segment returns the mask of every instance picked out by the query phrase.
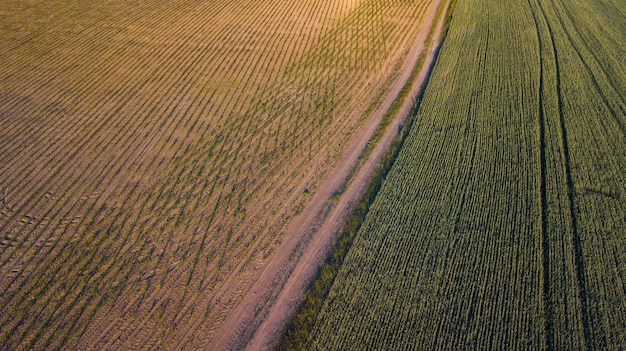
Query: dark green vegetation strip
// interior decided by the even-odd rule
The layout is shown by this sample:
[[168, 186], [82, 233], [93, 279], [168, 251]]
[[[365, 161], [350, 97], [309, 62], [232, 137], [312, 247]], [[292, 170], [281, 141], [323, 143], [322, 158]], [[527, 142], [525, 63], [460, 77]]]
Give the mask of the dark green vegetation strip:
[[557, 0], [460, 0], [412, 129], [352, 245], [326, 299], [311, 336], [311, 349], [626, 349], [626, 61], [626, 3], [608, 0], [571, 1]]

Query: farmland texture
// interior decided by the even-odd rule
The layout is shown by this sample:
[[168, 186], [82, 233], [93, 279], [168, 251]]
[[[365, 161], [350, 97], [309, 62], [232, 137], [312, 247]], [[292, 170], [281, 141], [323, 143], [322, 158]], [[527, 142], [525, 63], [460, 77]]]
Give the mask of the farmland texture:
[[209, 349], [223, 323], [284, 238], [285, 225], [304, 205], [343, 150], [346, 141], [362, 124], [396, 76], [418, 33], [428, 0], [319, 0], [137, 1], [9, 0], [0, 2], [0, 236], [0, 349]]
[[458, 0], [452, 22], [409, 136], [368, 215], [336, 279], [317, 322], [311, 342], [313, 349], [626, 349], [626, 99], [626, 2], [607, 0], [570, 1], [560, 0]]

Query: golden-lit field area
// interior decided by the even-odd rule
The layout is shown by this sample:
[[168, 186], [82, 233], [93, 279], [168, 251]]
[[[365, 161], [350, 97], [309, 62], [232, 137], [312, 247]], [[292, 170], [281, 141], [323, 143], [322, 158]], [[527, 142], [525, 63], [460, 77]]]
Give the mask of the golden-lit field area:
[[140, 1], [8, 0], [0, 2], [0, 255], [0, 349], [209, 349], [223, 333], [221, 327], [285, 238], [286, 224], [302, 210], [347, 146], [347, 141], [359, 129], [397, 76], [420, 31], [429, 0], [376, 0]]

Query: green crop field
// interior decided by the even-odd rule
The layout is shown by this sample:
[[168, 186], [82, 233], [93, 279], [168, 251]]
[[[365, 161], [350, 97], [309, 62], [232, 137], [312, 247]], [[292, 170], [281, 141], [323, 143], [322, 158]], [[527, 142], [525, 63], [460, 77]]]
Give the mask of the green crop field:
[[457, 0], [453, 19], [409, 136], [359, 232], [332, 287], [312, 333], [312, 349], [418, 349], [422, 350], [489, 349], [503, 350], [518, 349], [626, 349], [626, 2], [611, 0]]

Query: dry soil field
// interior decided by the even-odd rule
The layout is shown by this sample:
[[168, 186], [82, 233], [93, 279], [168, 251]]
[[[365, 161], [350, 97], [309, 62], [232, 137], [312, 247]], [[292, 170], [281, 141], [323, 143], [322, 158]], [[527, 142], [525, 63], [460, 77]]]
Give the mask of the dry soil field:
[[8, 0], [0, 2], [0, 225], [0, 349], [208, 349], [215, 343], [218, 333], [285, 238], [285, 228], [319, 190], [320, 183], [395, 80], [418, 36], [430, 0], [316, 0], [142, 1]]

